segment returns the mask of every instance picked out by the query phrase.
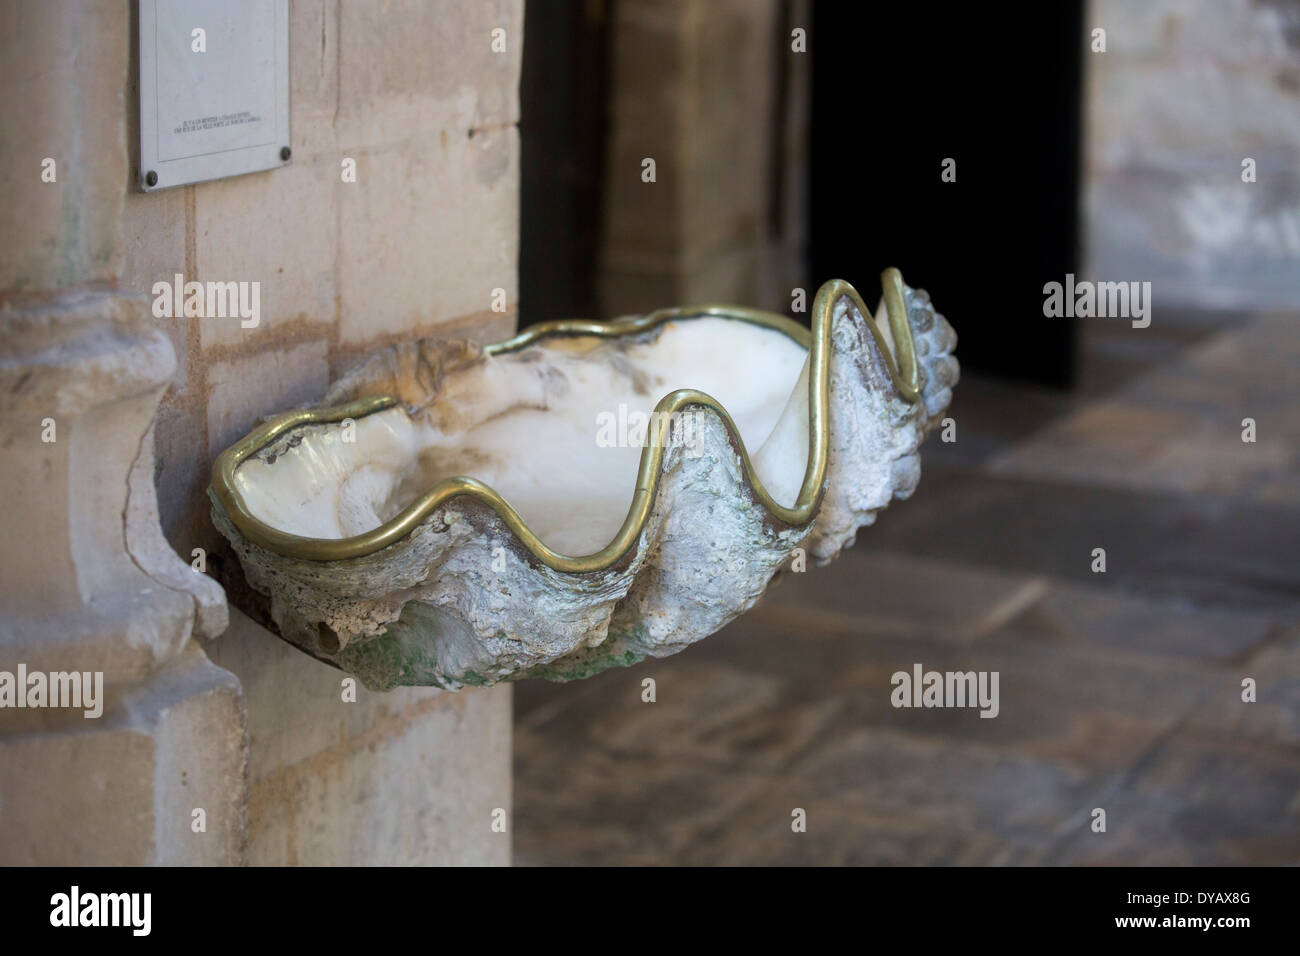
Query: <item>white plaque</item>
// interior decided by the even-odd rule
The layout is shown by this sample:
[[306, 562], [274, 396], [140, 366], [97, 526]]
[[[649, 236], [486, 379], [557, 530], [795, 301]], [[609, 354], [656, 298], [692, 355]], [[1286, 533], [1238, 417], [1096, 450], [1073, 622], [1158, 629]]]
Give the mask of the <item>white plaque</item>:
[[148, 191], [280, 167], [290, 162], [288, 0], [139, 0], [140, 187]]

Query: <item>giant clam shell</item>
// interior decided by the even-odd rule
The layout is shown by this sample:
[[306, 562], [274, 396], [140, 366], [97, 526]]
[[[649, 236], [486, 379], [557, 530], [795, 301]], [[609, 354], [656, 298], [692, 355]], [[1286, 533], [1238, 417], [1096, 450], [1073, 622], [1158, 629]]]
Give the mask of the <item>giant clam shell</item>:
[[953, 331], [922, 291], [911, 290], [893, 269], [884, 272], [885, 297], [874, 318], [847, 282], [826, 282], [814, 300], [811, 331], [777, 315], [721, 306], [666, 310], [609, 323], [549, 322], [492, 347], [419, 341], [382, 350], [331, 387], [321, 407], [287, 412], [263, 424], [217, 458], [211, 490], [214, 522], [235, 549], [267, 624], [296, 646], [357, 676], [372, 690], [423, 684], [452, 689], [527, 677], [567, 680], [681, 650], [749, 609], [783, 568], [829, 562], [891, 499], [909, 497], [920, 477], [918, 446], [948, 405], [958, 374]]

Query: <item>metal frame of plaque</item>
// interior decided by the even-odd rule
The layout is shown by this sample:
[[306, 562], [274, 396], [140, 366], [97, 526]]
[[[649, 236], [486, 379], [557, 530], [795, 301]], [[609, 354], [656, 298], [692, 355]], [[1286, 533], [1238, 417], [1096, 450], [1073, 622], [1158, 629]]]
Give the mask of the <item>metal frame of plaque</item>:
[[139, 0], [140, 188], [147, 192], [181, 185], [271, 169], [286, 165], [290, 161], [289, 0]]

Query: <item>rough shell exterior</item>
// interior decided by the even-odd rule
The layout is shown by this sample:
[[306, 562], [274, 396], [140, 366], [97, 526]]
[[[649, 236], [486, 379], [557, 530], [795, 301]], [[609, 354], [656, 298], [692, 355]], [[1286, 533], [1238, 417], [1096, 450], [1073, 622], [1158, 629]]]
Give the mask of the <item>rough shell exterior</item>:
[[[606, 571], [579, 574], [554, 571], [532, 556], [492, 509], [466, 498], [453, 499], [425, 520], [411, 535], [372, 555], [332, 563], [298, 560], [271, 553], [246, 541], [217, 505], [213, 520], [240, 556], [248, 583], [268, 600], [273, 626], [294, 645], [357, 676], [372, 690], [427, 684], [451, 689], [530, 677], [569, 680], [677, 652], [716, 631], [753, 605], [799, 547], [818, 565], [833, 559], [893, 498], [908, 498], [920, 480], [919, 444], [945, 411], [958, 376], [953, 330], [920, 290], [904, 290], [921, 373], [922, 401], [912, 404], [898, 395], [877, 344], [848, 298], [841, 298], [833, 312], [827, 485], [821, 506], [812, 523], [794, 528], [775, 519], [755, 497], [730, 432], [717, 415], [708, 412], [704, 438], [687, 454], [680, 445], [666, 449], [659, 493], [636, 547]], [[434, 402], [443, 376], [479, 358], [474, 348], [418, 343], [390, 349], [331, 388], [327, 405], [372, 393], [377, 378], [393, 383], [409, 407]]]

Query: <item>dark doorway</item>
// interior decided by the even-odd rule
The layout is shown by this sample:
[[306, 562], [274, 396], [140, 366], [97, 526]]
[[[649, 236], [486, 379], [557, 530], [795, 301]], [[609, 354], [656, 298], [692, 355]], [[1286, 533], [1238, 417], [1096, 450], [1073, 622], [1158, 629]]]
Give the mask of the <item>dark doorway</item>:
[[603, 0], [529, 3], [525, 6], [525, 34], [521, 86], [521, 150], [520, 327], [554, 318], [598, 318], [595, 290], [605, 138], [608, 4]]
[[[867, 302], [877, 302], [879, 269], [897, 265], [910, 285], [925, 288], [959, 331], [962, 368], [1064, 386], [1074, 377], [1074, 320], [1043, 317], [1043, 284], [1077, 271], [1081, 74], [1087, 39], [1079, 0], [1004, 5], [815, 3], [809, 41], [813, 80], [810, 186], [810, 265], [815, 283], [837, 276], [859, 284]], [[945, 158], [956, 160], [954, 183], [940, 179]]]

